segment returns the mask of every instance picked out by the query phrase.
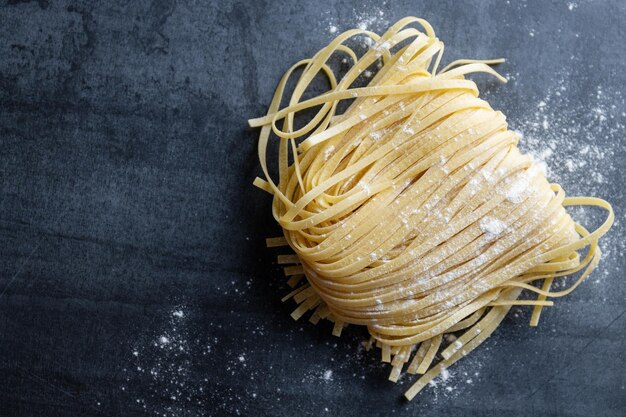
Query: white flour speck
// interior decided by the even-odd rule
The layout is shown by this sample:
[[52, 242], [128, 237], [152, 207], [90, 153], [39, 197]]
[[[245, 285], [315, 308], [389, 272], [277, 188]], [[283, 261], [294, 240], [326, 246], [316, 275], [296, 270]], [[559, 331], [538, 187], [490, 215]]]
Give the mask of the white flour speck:
[[[496, 218], [488, 216], [484, 216], [480, 221], [480, 226], [481, 230], [489, 235], [494, 236], [494, 237], [499, 235], [507, 229], [506, 224], [500, 220]], [[459, 341], [455, 343], [460, 343]]]

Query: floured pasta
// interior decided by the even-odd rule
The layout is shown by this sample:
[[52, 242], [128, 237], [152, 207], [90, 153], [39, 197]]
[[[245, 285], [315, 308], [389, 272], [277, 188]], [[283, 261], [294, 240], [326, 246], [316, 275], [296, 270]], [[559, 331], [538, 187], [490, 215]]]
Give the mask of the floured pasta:
[[[392, 364], [389, 380], [396, 381], [403, 370], [411, 374], [423, 374], [404, 395], [411, 400], [430, 380], [481, 344], [494, 331], [513, 305], [533, 306], [530, 325], [537, 325], [542, 308], [553, 304], [547, 299], [567, 295], [589, 275], [600, 259], [598, 240], [610, 228], [614, 215], [607, 201], [590, 197], [566, 197], [560, 185], [549, 183], [539, 168], [517, 149], [518, 136], [507, 129], [506, 117], [479, 98], [475, 83], [464, 78], [467, 73], [486, 72], [506, 81], [489, 66], [502, 61], [459, 60], [436, 72], [444, 47], [426, 20], [408, 17], [397, 22], [383, 35], [356, 29], [341, 34], [311, 58], [298, 62], [282, 77], [266, 116], [248, 121], [252, 127], [261, 127], [258, 150], [264, 179], [258, 178], [253, 183], [273, 195], [273, 213], [285, 236], [267, 240], [268, 246], [288, 246], [296, 253], [278, 256], [294, 291], [287, 295], [299, 304], [291, 316], [296, 319], [311, 311], [310, 322], [326, 319], [334, 322], [333, 334], [338, 336], [347, 324], [366, 326], [371, 336], [369, 347], [380, 347], [382, 361]], [[589, 232], [571, 219], [564, 207], [573, 205], [597, 206], [607, 210], [607, 218], [597, 230]], [[271, 133], [279, 137], [278, 182], [271, 179], [266, 156]], [[330, 91], [303, 101], [304, 92], [320, 73], [328, 78]], [[368, 36], [374, 43], [360, 58], [344, 43], [354, 36]], [[352, 66], [339, 81], [328, 61], [338, 53], [352, 61]], [[279, 108], [288, 80], [298, 68], [303, 68], [286, 107]], [[553, 281], [580, 271], [579, 277], [565, 291], [550, 291]], [[360, 74], [378, 63], [380, 68], [366, 87], [352, 86]], [[309, 108], [317, 111], [304, 127], [294, 128], [294, 115]], [[517, 299], [524, 288], [538, 295], [537, 299]], [[345, 112], [336, 114], [340, 100], [353, 100]], [[444, 335], [454, 333], [459, 337], [446, 347]]]

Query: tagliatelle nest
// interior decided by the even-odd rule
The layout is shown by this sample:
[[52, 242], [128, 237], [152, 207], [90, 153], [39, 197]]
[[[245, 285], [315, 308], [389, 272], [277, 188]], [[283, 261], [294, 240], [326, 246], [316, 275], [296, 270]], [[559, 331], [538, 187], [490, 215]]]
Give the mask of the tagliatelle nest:
[[[404, 368], [410, 374], [424, 374], [404, 395], [410, 400], [440, 372], [480, 345], [497, 327], [513, 305], [534, 306], [530, 325], [537, 325], [542, 308], [553, 304], [547, 299], [565, 296], [588, 276], [600, 259], [598, 240], [610, 227], [614, 217], [609, 203], [592, 197], [566, 197], [558, 184], [550, 184], [531, 159], [517, 149], [518, 136], [508, 130], [504, 115], [479, 98], [475, 83], [464, 78], [470, 72], [486, 72], [506, 81], [488, 65], [502, 61], [456, 61], [437, 73], [443, 46], [426, 20], [405, 17], [380, 36], [364, 30], [350, 30], [337, 36], [326, 48], [290, 68], [279, 83], [267, 115], [250, 121], [251, 127], [260, 127], [259, 156], [265, 178], [253, 183], [273, 195], [273, 215], [284, 231], [284, 237], [268, 240], [268, 246], [288, 245], [295, 254], [278, 256], [279, 263], [284, 264], [289, 285], [297, 288], [283, 299], [293, 298], [299, 305], [291, 315], [295, 320], [311, 310], [310, 322], [325, 318], [334, 322], [333, 334], [338, 335], [347, 324], [368, 326], [372, 344], [381, 349], [382, 361], [392, 363], [390, 380], [396, 381]], [[607, 221], [591, 233], [571, 219], [564, 207], [574, 205], [598, 206], [608, 211]], [[278, 183], [271, 180], [265, 155], [272, 131], [279, 138]], [[331, 90], [312, 99], [300, 101], [305, 91], [320, 72], [328, 78]], [[375, 44], [360, 59], [344, 42], [357, 35], [369, 36]], [[327, 62], [336, 54], [344, 54], [354, 63], [339, 82]], [[285, 109], [279, 108], [289, 76], [298, 68], [304, 67]], [[366, 87], [351, 87], [360, 74], [378, 62], [383, 64]], [[565, 291], [550, 291], [553, 281], [582, 270], [578, 279]], [[304, 128], [294, 129], [294, 116], [302, 110], [320, 107]], [[442, 335], [464, 331], [454, 343], [444, 347]], [[524, 288], [538, 294], [537, 300], [517, 299]], [[340, 100], [354, 100], [343, 114], [335, 114]], [[584, 257], [577, 251], [589, 247]], [[442, 360], [433, 364], [438, 352]]]

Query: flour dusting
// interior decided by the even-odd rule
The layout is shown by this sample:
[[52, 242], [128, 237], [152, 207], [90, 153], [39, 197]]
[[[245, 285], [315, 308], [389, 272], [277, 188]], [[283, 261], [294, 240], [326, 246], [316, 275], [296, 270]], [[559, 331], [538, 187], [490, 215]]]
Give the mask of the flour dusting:
[[[186, 308], [181, 306], [163, 315], [164, 324], [150, 333], [145, 334], [128, 355], [129, 365], [123, 369], [125, 383], [121, 386], [121, 390], [133, 396], [133, 403], [150, 415], [162, 417], [187, 416], [193, 410], [194, 415], [203, 416], [207, 414], [197, 411], [205, 409], [207, 395], [204, 384], [199, 382], [193, 368], [194, 358], [200, 352], [210, 352], [210, 346], [205, 346], [192, 338], [188, 329]], [[137, 392], [133, 390], [138, 386], [149, 388]]]

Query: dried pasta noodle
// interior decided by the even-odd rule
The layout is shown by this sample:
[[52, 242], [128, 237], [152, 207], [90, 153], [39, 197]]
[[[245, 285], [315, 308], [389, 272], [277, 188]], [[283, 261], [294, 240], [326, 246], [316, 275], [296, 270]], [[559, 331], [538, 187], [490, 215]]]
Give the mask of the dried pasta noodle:
[[[366, 347], [380, 347], [382, 361], [392, 364], [390, 380], [397, 381], [404, 367], [409, 374], [423, 374], [404, 394], [410, 400], [438, 374], [481, 344], [497, 327], [514, 304], [534, 307], [530, 325], [537, 325], [542, 308], [553, 304], [549, 299], [567, 295], [587, 277], [601, 259], [597, 240], [609, 230], [613, 220], [612, 208], [605, 200], [589, 197], [566, 197], [559, 184], [550, 184], [532, 160], [517, 149], [518, 136], [508, 130], [504, 115], [479, 98], [475, 83], [464, 78], [467, 73], [484, 72], [506, 81], [488, 65], [503, 61], [458, 60], [437, 73], [444, 46], [426, 20], [410, 17], [400, 20], [381, 36], [365, 30], [347, 30], [310, 58], [297, 63], [282, 77], [266, 116], [248, 121], [251, 127], [261, 127], [258, 152], [264, 178], [256, 178], [254, 184], [273, 195], [273, 213], [285, 236], [267, 240], [268, 247], [288, 245], [295, 254], [278, 257], [294, 291], [285, 297], [299, 303], [292, 316], [295, 320], [310, 311], [313, 324], [324, 318], [334, 322], [333, 334], [338, 336], [347, 324], [366, 326], [372, 338]], [[596, 206], [608, 211], [607, 219], [592, 233], [574, 222], [563, 207], [572, 205]], [[271, 132], [278, 136], [278, 182], [270, 177], [266, 155]], [[310, 99], [302, 100], [304, 92], [319, 73], [327, 77], [331, 90]], [[369, 37], [374, 45], [359, 58], [345, 42], [356, 35]], [[350, 69], [339, 81], [328, 64], [337, 53], [352, 61]], [[279, 108], [288, 80], [296, 69], [303, 68], [286, 107]], [[565, 291], [550, 291], [553, 281], [579, 271], [579, 278]], [[359, 74], [378, 63], [380, 68], [366, 87], [352, 87]], [[308, 109], [318, 109], [304, 128], [294, 128], [295, 114]], [[337, 115], [339, 101], [353, 99], [347, 111]], [[517, 299], [525, 288], [538, 295], [537, 299]], [[448, 333], [463, 334], [445, 347]]]

